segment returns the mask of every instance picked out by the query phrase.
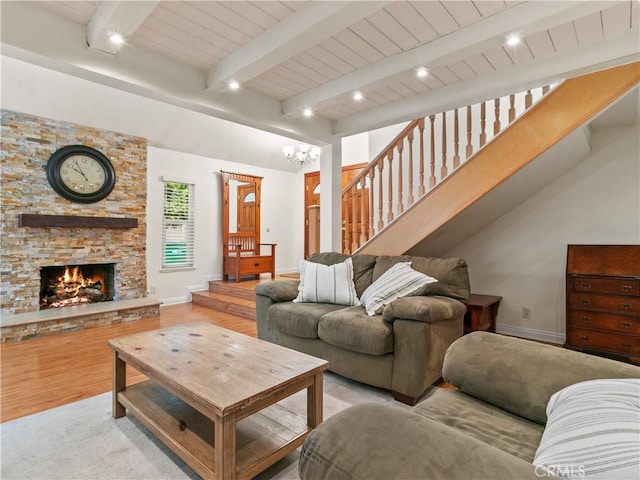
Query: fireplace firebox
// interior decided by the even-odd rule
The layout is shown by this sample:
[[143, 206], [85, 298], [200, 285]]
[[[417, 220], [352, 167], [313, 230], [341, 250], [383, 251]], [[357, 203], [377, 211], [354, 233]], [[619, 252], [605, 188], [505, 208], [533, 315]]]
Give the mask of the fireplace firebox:
[[103, 264], [74, 265], [62, 266], [49, 266], [40, 268], [40, 309], [57, 308], [89, 303], [94, 303], [113, 300], [115, 287], [115, 263]]

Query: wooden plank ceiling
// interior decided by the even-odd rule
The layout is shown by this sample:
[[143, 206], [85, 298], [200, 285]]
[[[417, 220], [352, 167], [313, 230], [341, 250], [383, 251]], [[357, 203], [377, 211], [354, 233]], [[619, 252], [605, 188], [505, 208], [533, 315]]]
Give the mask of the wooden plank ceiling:
[[[241, 87], [280, 101], [286, 101], [342, 79], [346, 76], [454, 34], [463, 32], [464, 28], [486, 21], [528, 1], [405, 1], [379, 2], [379, 8], [347, 26], [243, 82]], [[584, 9], [584, 14], [569, 13], [562, 21], [538, 21], [526, 26], [521, 44], [514, 47], [494, 44], [480, 50], [464, 45], [459, 52], [447, 54], [445, 63], [429, 65], [429, 75], [423, 79], [416, 78], [415, 67], [396, 72], [362, 88], [363, 100], [354, 101], [351, 90], [321, 102], [314, 108], [314, 115], [330, 120], [336, 120], [455, 84], [472, 80], [477, 77], [569, 51], [638, 29], [639, 2], [635, 0], [598, 2], [599, 8]], [[206, 72], [213, 69], [230, 56], [265, 36], [268, 32], [289, 22], [295, 26], [295, 15], [317, 2], [295, 1], [161, 1], [128, 39], [131, 45], [150, 50]], [[100, 5], [99, 1], [30, 2], [81, 25], [87, 25]]]

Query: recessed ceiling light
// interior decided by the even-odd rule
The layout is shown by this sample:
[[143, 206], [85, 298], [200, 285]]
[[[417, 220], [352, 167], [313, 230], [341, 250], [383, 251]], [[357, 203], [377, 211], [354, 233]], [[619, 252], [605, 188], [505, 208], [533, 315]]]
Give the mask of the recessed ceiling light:
[[417, 69], [416, 74], [419, 78], [424, 78], [428, 75], [428, 71], [427, 68], [423, 67], [421, 67]]
[[313, 114], [313, 111], [309, 108], [305, 108], [303, 111], [303, 115], [308, 118], [309, 116], [310, 118]]
[[230, 80], [228, 84], [228, 87], [232, 90], [237, 90], [240, 88], [240, 84], [238, 81], [234, 80]]
[[124, 38], [121, 34], [117, 33], [112, 33], [109, 37], [110, 42], [117, 45], [120, 45], [124, 43]]
[[353, 98], [354, 100], [359, 101], [363, 99], [363, 95], [360, 91], [356, 91], [355, 93], [354, 91]]
[[506, 44], [509, 46], [514, 46], [520, 43], [521, 39], [517, 34], [513, 34], [508, 37], [507, 36]]

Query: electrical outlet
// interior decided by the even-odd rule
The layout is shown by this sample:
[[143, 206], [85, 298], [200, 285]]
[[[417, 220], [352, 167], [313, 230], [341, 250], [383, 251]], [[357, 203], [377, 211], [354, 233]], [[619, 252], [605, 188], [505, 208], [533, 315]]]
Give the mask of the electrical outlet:
[[156, 286], [150, 286], [149, 289], [149, 293], [152, 294], [156, 294]]
[[528, 307], [523, 307], [522, 310], [522, 318], [529, 319], [531, 318], [531, 309]]

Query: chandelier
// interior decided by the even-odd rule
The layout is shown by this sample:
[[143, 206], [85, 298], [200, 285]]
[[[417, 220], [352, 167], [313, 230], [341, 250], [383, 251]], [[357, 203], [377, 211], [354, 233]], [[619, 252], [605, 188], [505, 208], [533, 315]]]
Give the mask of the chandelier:
[[288, 161], [293, 162], [298, 162], [302, 166], [307, 163], [311, 163], [317, 160], [320, 156], [320, 148], [315, 146], [311, 146], [308, 144], [300, 144], [296, 147], [292, 146], [287, 146], [283, 147], [283, 152]]

